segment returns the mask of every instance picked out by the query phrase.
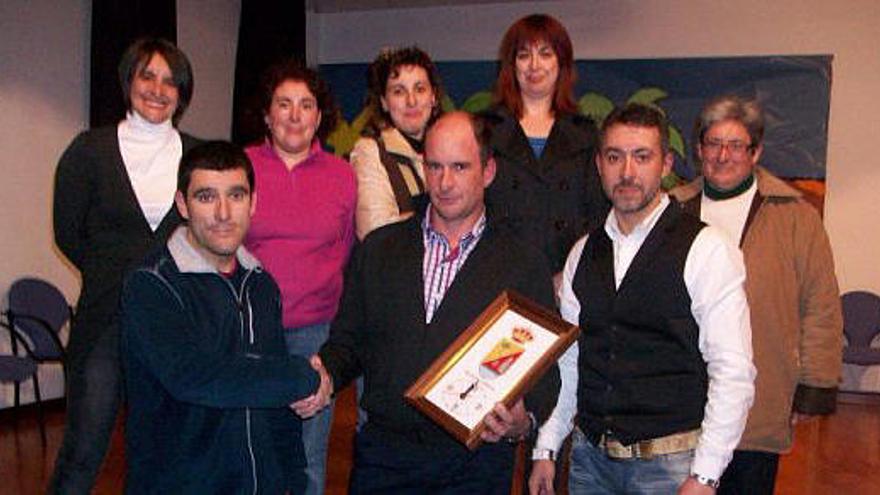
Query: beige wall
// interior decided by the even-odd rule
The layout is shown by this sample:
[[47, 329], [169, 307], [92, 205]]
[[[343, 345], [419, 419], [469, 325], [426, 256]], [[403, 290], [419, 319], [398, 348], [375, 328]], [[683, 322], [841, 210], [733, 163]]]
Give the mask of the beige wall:
[[197, 136], [208, 139], [228, 139], [231, 134], [231, 115], [235, 60], [238, 35], [238, 23], [241, 0], [177, 0], [178, 32], [178, 45], [189, 57], [193, 66], [195, 87], [193, 99], [181, 123], [181, 128]]
[[880, 138], [880, 99], [876, 96], [880, 83], [880, 3], [875, 0], [852, 0], [829, 2], [822, 0], [744, 0], [725, 2], [682, 0], [583, 0], [564, 2], [523, 3], [327, 14], [313, 15], [310, 20], [320, 41], [313, 56], [322, 63], [369, 61], [382, 46], [417, 42], [439, 60], [487, 59], [494, 57], [500, 37], [508, 25], [520, 16], [537, 10], [560, 17], [573, 38], [577, 58], [643, 58], [830, 53], [834, 55], [827, 178], [826, 223], [835, 253], [839, 280], [843, 291], [864, 288], [880, 293], [880, 199], [880, 167], [876, 151]]
[[4, 0], [0, 5], [0, 176], [3, 184], [0, 202], [0, 307], [6, 307], [5, 295], [12, 280], [28, 273], [54, 281], [71, 298], [78, 293], [78, 277], [62, 263], [53, 244], [51, 224], [52, 186], [54, 167], [64, 147], [87, 122], [89, 69], [88, 62], [89, 2], [84, 0], [65, 2], [14, 0]]
[[[74, 136], [88, 125], [90, 22], [91, 1], [85, 0], [57, 1], [49, 0], [4, 0], [0, 5], [0, 168], [3, 185], [0, 203], [0, 307], [6, 307], [5, 294], [12, 280], [27, 274], [43, 277], [59, 285], [71, 301], [75, 301], [79, 286], [78, 274], [63, 262], [52, 241], [51, 214], [53, 174], [58, 158]], [[190, 55], [196, 80], [195, 95], [180, 127], [196, 135], [211, 138], [228, 138], [230, 132], [233, 72], [240, 0], [212, 0], [208, 9], [203, 0], [178, 0], [179, 45]]]
[[[64, 261], [53, 242], [51, 212], [54, 170], [60, 155], [76, 134], [88, 126], [90, 23], [91, 2], [87, 0], [3, 0], [0, 4], [0, 185], [0, 308], [5, 308], [7, 288], [17, 278], [28, 275], [40, 276], [58, 285], [73, 304], [79, 291], [79, 274]], [[230, 131], [233, 72], [240, 0], [178, 0], [179, 44], [190, 56], [196, 78], [196, 88], [191, 106], [180, 127], [196, 135], [214, 138], [228, 138]], [[43, 366], [40, 371], [44, 397], [57, 397], [62, 393], [58, 370]], [[7, 402], [11, 385], [3, 383], [0, 387], [0, 408]], [[0, 352], [8, 352], [7, 336], [0, 334]], [[25, 400], [30, 396], [29, 384], [24, 392]]]
[[[880, 54], [880, 3], [873, 0], [824, 1], [820, 0], [742, 0], [725, 3], [678, 0], [590, 0], [584, 1], [499, 4], [325, 14], [309, 16], [310, 59], [322, 63], [368, 61], [381, 46], [418, 42], [439, 60], [491, 59], [503, 30], [518, 17], [537, 9], [561, 17], [573, 37], [578, 58], [621, 58], [829, 53], [834, 54], [829, 149], [826, 225], [832, 239], [842, 290], [864, 288], [880, 293], [880, 200], [880, 169], [875, 151], [880, 140]], [[5, 306], [5, 292], [12, 280], [31, 273], [56, 282], [73, 302], [78, 292], [78, 276], [59, 258], [51, 238], [52, 177], [58, 157], [76, 133], [87, 125], [89, 24], [90, 1], [6, 0], [0, 2], [0, 172], [3, 186], [0, 201], [0, 307]], [[184, 130], [206, 137], [228, 137], [229, 130], [232, 82], [240, 0], [178, 0], [179, 44], [192, 58], [196, 79], [195, 99], [181, 126]]]

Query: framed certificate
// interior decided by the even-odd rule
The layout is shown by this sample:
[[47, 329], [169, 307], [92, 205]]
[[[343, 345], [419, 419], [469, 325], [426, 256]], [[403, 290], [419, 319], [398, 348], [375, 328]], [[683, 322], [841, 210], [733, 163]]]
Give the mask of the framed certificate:
[[566, 322], [551, 312], [512, 290], [507, 290], [499, 295], [477, 318], [431, 365], [406, 391], [405, 400], [439, 424], [472, 451], [481, 443], [480, 433], [485, 429], [484, 417], [499, 401], [510, 407], [537, 382], [542, 375], [577, 338], [580, 328]]

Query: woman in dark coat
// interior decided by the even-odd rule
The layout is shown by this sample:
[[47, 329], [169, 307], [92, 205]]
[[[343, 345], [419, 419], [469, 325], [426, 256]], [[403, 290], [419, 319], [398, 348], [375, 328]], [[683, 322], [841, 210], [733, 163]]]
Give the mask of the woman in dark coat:
[[487, 202], [492, 218], [538, 248], [546, 255], [554, 274], [561, 272], [568, 252], [576, 240], [603, 221], [608, 208], [593, 161], [595, 129], [591, 119], [578, 114], [572, 93], [576, 75], [571, 41], [564, 27], [552, 16], [533, 14], [518, 20], [506, 32], [499, 50], [499, 73], [494, 90], [495, 106], [486, 115], [493, 128], [492, 146], [497, 165], [497, 175], [487, 194]]
[[126, 118], [115, 125], [86, 131], [77, 136], [62, 155], [56, 171], [54, 201], [54, 230], [56, 245], [81, 273], [82, 285], [67, 351], [67, 420], [64, 438], [49, 488], [49, 493], [89, 493], [101, 466], [117, 416], [122, 391], [118, 350], [118, 331], [115, 317], [123, 278], [127, 270], [140, 261], [154, 244], [164, 242], [181, 220], [173, 204], [178, 164], [183, 153], [199, 142], [175, 128], [191, 99], [193, 88], [193, 76], [188, 58], [172, 43], [159, 39], [140, 39], [127, 49], [119, 65], [119, 75], [127, 110]]

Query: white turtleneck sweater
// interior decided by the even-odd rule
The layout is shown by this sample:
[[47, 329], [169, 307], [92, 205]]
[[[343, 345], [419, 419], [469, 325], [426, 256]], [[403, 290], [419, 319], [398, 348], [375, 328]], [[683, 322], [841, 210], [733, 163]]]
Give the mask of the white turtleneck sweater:
[[757, 179], [747, 190], [735, 197], [722, 200], [714, 200], [702, 194], [700, 210], [701, 221], [720, 229], [727, 235], [731, 243], [735, 246], [739, 246], [751, 206], [757, 190]]
[[135, 112], [130, 111], [125, 119], [119, 123], [117, 132], [121, 154], [133, 189], [141, 209], [152, 230], [156, 230], [164, 217], [172, 206], [176, 187], [178, 166], [182, 155], [182, 139], [172, 124], [170, 119], [160, 124], [152, 124]]

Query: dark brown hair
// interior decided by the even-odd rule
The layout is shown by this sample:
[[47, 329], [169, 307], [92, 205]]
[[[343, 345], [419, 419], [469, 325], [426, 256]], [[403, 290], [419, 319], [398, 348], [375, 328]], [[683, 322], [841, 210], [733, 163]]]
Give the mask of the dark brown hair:
[[127, 112], [131, 110], [130, 88], [136, 74], [148, 64], [154, 54], [159, 54], [167, 63], [171, 71], [174, 85], [178, 92], [178, 103], [172, 118], [172, 122], [175, 126], [182, 117], [192, 97], [194, 82], [190, 62], [184, 53], [172, 43], [162, 38], [141, 38], [132, 43], [123, 54], [118, 67], [118, 75]]
[[605, 138], [609, 129], [615, 125], [624, 125], [649, 128], [656, 128], [659, 133], [661, 148], [665, 156], [669, 151], [669, 127], [667, 119], [660, 110], [652, 106], [636, 103], [629, 103], [622, 107], [617, 107], [607, 116], [602, 125], [600, 133], [600, 150], [604, 145]]
[[494, 89], [494, 99], [496, 104], [502, 105], [518, 117], [522, 117], [523, 105], [520, 90], [516, 77], [516, 56], [518, 51], [531, 44], [545, 40], [553, 49], [557, 57], [559, 72], [552, 104], [553, 111], [557, 113], [575, 113], [577, 109], [573, 95], [573, 88], [577, 77], [573, 59], [573, 47], [568, 33], [559, 21], [552, 17], [544, 14], [533, 14], [520, 19], [510, 26], [504, 36], [499, 51], [499, 70]]
[[286, 81], [294, 81], [304, 83], [315, 98], [321, 114], [321, 122], [316, 132], [316, 136], [323, 142], [336, 126], [339, 111], [329, 87], [319, 76], [316, 71], [305, 66], [296, 59], [287, 59], [270, 67], [264, 75], [263, 80], [263, 97], [261, 105], [262, 114], [267, 115], [270, 109], [275, 90]]
[[186, 197], [192, 174], [194, 170], [202, 170], [223, 171], [241, 169], [245, 171], [252, 195], [255, 187], [255, 179], [254, 170], [251, 162], [240, 146], [226, 141], [209, 141], [193, 148], [183, 155], [178, 169], [177, 184], [177, 189]]
[[390, 114], [382, 108], [381, 99], [385, 94], [389, 79], [399, 76], [400, 68], [404, 66], [410, 66], [421, 67], [427, 74], [436, 102], [428, 121], [426, 127], [430, 125], [441, 113], [441, 105], [443, 94], [439, 72], [428, 54], [416, 46], [396, 48], [383, 50], [370, 65], [367, 71], [368, 93], [366, 105], [371, 111], [370, 123], [365, 130], [368, 134], [376, 133], [393, 125]]

